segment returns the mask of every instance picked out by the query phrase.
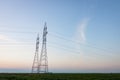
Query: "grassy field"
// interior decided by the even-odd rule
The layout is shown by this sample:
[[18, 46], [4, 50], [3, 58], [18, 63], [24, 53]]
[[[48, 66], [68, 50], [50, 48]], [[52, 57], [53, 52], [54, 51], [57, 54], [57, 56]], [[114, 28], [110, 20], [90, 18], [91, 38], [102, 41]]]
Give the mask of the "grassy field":
[[63, 73], [60, 73], [62, 74], [58, 73], [44, 74], [36, 74], [22, 73], [0, 73], [0, 80], [120, 80], [120, 74], [115, 73], [113, 74], [114, 73], [108, 74], [95, 74], [97, 73], [91, 74], [93, 73], [89, 74], [91, 73], [87, 74], [89, 73], [79, 74], [74, 74], [70, 73], [72, 74], [68, 73], [69, 74], [65, 73], [67, 74]]

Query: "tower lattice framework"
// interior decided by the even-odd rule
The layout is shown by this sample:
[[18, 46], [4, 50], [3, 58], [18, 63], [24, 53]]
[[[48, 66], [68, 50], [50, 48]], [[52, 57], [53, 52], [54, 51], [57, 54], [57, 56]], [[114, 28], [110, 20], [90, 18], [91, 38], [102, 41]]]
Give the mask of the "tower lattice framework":
[[47, 32], [48, 34], [47, 29], [47, 24], [45, 23], [43, 31], [43, 36], [42, 40], [43, 38], [42, 42], [42, 46], [40, 58], [39, 69], [39, 73], [48, 73], [48, 63], [47, 50], [46, 46], [47, 36]]
[[34, 58], [32, 68], [32, 73], [39, 73], [39, 33], [36, 40], [36, 48]]

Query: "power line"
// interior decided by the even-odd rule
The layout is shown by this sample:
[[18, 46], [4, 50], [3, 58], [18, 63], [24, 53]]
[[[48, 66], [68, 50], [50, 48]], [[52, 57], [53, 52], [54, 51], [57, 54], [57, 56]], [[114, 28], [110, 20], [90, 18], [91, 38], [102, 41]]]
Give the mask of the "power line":
[[[107, 52], [108, 54], [108, 52], [113, 54], [114, 52], [111, 51], [103, 48], [96, 47], [95, 44], [93, 45], [87, 43], [87, 45], [85, 42], [85, 44], [75, 41], [72, 40], [65, 37], [59, 33], [55, 32], [49, 32], [50, 35], [57, 38], [64, 40], [69, 41], [78, 45], [80, 45], [84, 47], [94, 48], [95, 49]], [[0, 34], [1, 32], [14, 33], [20, 33], [25, 34], [23, 33], [30, 34], [36, 34], [38, 32], [31, 32], [27, 31], [29, 32], [25, 31], [1, 31]]]
[[[70, 54], [82, 54], [80, 53], [82, 52], [76, 51], [62, 47], [54, 45], [52, 45], [48, 44], [48, 47], [52, 48], [50, 47], [57, 49], [62, 49], [62, 50], [70, 52]], [[100, 56], [105, 57], [107, 56], [99, 54], [95, 52], [94, 51], [95, 55], [93, 55], [90, 54], [88, 55], [89, 54], [85, 55], [84, 53], [84, 56], [91, 57], [95, 57], [93, 58], [97, 57], [95, 56], [96, 55]], [[66, 54], [68, 54], [67, 52]]]
[[[56, 47], [59, 48], [63, 49], [67, 51], [73, 52], [79, 54], [81, 53], [80, 50], [73, 48], [68, 46], [62, 45], [59, 44], [59, 45], [55, 43], [52, 42], [52, 43], [47, 44], [50, 45], [51, 47], [51, 45], [55, 47], [56, 49]], [[96, 55], [103, 56], [105, 56], [105, 54], [100, 54], [97, 52], [92, 50], [91, 52], [91, 50], [87, 50], [87, 51], [92, 53]], [[109, 56], [114, 56], [112, 55], [106, 55]]]
[[[51, 46], [55, 48], [62, 49], [66, 51], [72, 52], [78, 54], [82, 53], [80, 51], [80, 50], [73, 47], [65, 46], [67, 45], [60, 44], [53, 42], [49, 41], [48, 44], [50, 46]], [[0, 46], [7, 46], [5, 45], [13, 46], [17, 45], [18, 46], [24, 46], [29, 45], [27, 46], [31, 45], [29, 46], [34, 46], [34, 43], [30, 42], [17, 42], [15, 43], [11, 42], [13, 43], [10, 42], [8, 43], [0, 43]], [[94, 51], [90, 51], [97, 55], [104, 56], [103, 54], [98, 54], [98, 51], [97, 53]], [[40, 44], [41, 44], [41, 43], [40, 42]]]
[[37, 34], [37, 32], [25, 31], [8, 31], [10, 30], [2, 31], [4, 30], [0, 31], [0, 33], [16, 33], [29, 34]]
[[96, 47], [95, 45], [85, 44], [75, 41], [74, 41], [70, 39], [68, 39], [57, 33], [57, 35], [53, 34], [53, 32], [50, 32], [50, 35], [57, 38], [64, 40], [69, 41], [73, 43], [77, 43], [75, 44], [83, 46], [85, 47], [94, 48], [98, 50], [104, 51], [108, 53], [112, 53], [113, 55], [114, 52], [101, 48]]

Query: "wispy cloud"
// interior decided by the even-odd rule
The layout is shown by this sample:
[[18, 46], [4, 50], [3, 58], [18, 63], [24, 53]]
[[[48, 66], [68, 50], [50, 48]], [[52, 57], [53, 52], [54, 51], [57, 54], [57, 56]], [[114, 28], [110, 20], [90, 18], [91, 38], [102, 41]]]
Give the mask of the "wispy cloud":
[[[89, 18], [83, 18], [78, 24], [78, 26], [77, 26], [75, 31], [74, 40], [79, 43], [85, 44], [86, 42], [86, 29], [88, 25], [89, 21]], [[83, 47], [79, 44], [76, 44], [74, 45], [77, 50], [79, 50], [80, 54], [84, 55], [86, 52], [85, 52]]]
[[1, 34], [0, 35], [0, 41], [10, 42], [14, 42], [17, 41], [5, 35]]
[[84, 18], [79, 24], [78, 26], [75, 34], [76, 40], [82, 43], [84, 43], [86, 40], [86, 33], [85, 32], [88, 25], [89, 19], [90, 18]]

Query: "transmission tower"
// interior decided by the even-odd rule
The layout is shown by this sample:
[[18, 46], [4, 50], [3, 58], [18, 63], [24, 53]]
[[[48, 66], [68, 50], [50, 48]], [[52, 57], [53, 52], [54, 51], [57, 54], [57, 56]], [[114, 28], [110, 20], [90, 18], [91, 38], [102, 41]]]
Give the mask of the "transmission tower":
[[39, 69], [39, 73], [48, 73], [48, 66], [47, 53], [46, 43], [47, 39], [46, 40], [47, 32], [47, 26], [46, 21], [44, 26], [43, 33], [43, 37], [42, 46], [40, 58]]
[[39, 73], [39, 33], [36, 40], [36, 49], [34, 58], [32, 68], [32, 73]]

